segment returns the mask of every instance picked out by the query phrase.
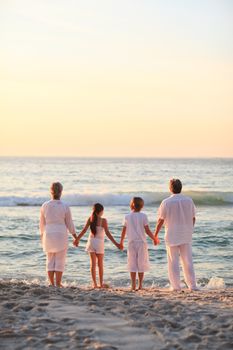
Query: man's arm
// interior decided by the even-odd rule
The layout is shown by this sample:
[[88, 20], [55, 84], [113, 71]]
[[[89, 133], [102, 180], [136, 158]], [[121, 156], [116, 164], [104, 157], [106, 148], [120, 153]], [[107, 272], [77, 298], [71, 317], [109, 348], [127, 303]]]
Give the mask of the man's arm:
[[159, 218], [156, 226], [155, 233], [155, 237], [157, 240], [157, 237], [159, 233], [159, 232], [161, 229], [164, 223], [164, 219], [160, 218]]

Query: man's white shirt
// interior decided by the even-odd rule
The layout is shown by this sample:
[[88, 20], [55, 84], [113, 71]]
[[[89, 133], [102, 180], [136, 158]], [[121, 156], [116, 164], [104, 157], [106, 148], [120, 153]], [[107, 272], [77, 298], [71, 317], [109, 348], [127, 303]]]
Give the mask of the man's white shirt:
[[175, 246], [192, 242], [193, 226], [193, 219], [195, 216], [196, 210], [193, 201], [190, 197], [185, 196], [181, 194], [174, 194], [162, 201], [158, 211], [158, 218], [164, 219], [165, 231], [165, 241], [166, 245], [171, 246]]

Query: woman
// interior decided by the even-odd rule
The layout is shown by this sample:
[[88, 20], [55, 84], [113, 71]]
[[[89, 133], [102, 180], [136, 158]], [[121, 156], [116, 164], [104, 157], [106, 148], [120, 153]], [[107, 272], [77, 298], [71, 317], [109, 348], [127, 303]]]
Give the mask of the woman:
[[50, 191], [52, 199], [43, 204], [40, 211], [40, 232], [43, 249], [46, 254], [47, 259], [46, 264], [46, 268], [48, 275], [50, 285], [54, 286], [54, 274], [56, 278], [56, 286], [61, 288], [62, 275], [64, 271], [66, 257], [68, 246], [68, 230], [73, 236], [75, 240], [77, 238], [74, 225], [72, 219], [70, 208], [64, 202], [60, 200], [63, 188], [62, 183], [56, 182], [50, 186]]

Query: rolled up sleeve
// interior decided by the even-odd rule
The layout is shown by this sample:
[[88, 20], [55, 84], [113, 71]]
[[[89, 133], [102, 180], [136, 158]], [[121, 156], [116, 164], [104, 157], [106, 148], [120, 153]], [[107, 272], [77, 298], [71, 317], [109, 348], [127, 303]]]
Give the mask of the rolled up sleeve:
[[45, 219], [43, 207], [41, 207], [40, 212], [40, 218], [39, 227], [41, 236], [43, 236], [45, 229], [45, 223], [46, 225]]
[[65, 223], [67, 227], [67, 228], [71, 234], [75, 234], [76, 233], [74, 223], [73, 223], [71, 211], [69, 207], [67, 207], [65, 218]]
[[158, 219], [162, 219], [165, 220], [166, 216], [166, 207], [164, 203], [162, 202], [158, 210], [157, 217]]

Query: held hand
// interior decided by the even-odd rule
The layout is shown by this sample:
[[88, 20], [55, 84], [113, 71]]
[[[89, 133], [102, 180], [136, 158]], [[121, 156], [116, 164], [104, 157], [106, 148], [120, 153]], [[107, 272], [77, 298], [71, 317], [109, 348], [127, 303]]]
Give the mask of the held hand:
[[123, 243], [121, 243], [119, 244], [119, 248], [122, 252], [124, 248]]
[[79, 242], [78, 238], [77, 238], [73, 240], [73, 245], [77, 247], [78, 247], [79, 243]]
[[155, 236], [154, 239], [154, 245], [158, 245], [160, 242], [159, 238], [157, 237], [159, 236]]
[[120, 244], [118, 243], [116, 243], [116, 246], [119, 250], [120, 248]]

